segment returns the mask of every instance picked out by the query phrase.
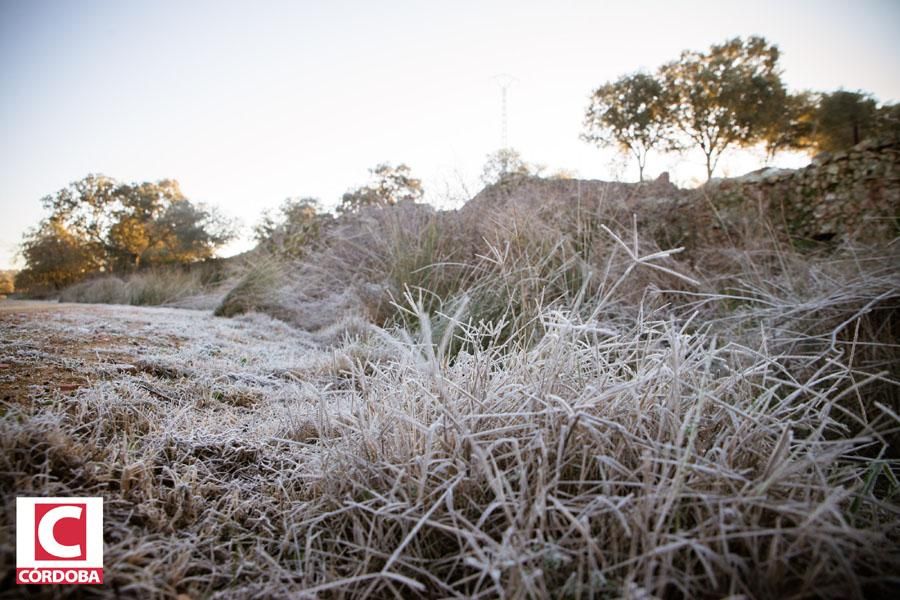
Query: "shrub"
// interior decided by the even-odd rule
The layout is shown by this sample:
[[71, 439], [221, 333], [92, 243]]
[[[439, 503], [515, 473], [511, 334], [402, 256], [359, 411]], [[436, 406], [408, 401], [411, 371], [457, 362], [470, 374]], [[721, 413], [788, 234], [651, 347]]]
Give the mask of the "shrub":
[[64, 302], [97, 303], [120, 304], [130, 304], [130, 294], [126, 282], [121, 278], [114, 276], [106, 276], [92, 279], [73, 285], [60, 292], [59, 301]]
[[129, 303], [136, 305], [159, 305], [170, 304], [178, 300], [200, 293], [203, 289], [200, 274], [180, 269], [156, 269], [138, 273], [129, 278], [127, 285], [129, 294]]
[[172, 304], [204, 292], [207, 288], [202, 284], [202, 273], [178, 268], [164, 269], [160, 268], [134, 273], [126, 279], [115, 276], [98, 277], [66, 288], [60, 294], [59, 299], [63, 302], [99, 303], [142, 305], [161, 305]]
[[282, 266], [275, 258], [263, 257], [244, 267], [245, 271], [237, 283], [225, 296], [215, 309], [214, 314], [220, 316], [229, 317], [253, 311], [270, 312], [279, 316], [278, 291], [282, 281]]

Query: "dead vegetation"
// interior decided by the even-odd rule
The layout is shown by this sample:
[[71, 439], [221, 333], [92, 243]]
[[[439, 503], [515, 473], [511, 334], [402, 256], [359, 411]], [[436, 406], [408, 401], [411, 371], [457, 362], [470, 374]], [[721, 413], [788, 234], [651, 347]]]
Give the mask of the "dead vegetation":
[[[680, 254], [641, 237], [625, 209], [548, 205], [485, 207], [446, 216], [404, 205], [344, 220], [317, 252], [280, 270], [276, 293], [253, 292], [306, 331], [254, 312], [229, 321], [187, 311], [122, 308], [105, 313], [65, 312], [4, 333], [1, 361], [33, 365], [46, 359], [17, 354], [18, 343], [33, 344], [50, 357], [65, 354], [40, 342], [59, 334], [77, 349], [80, 329], [111, 328], [109, 363], [134, 365], [134, 369], [103, 369], [82, 355], [74, 369], [91, 383], [69, 393], [38, 392], [3, 404], [0, 475], [6, 501], [2, 530], [10, 531], [14, 495], [102, 495], [106, 500], [106, 587], [90, 591], [109, 596], [252, 598], [282, 597], [841, 598], [889, 596], [900, 584], [897, 435], [900, 430], [897, 343], [900, 272], [896, 244], [805, 255], [757, 233], [681, 262]], [[3, 542], [5, 582], [12, 578], [12, 541]], [[149, 340], [137, 348], [129, 341], [142, 334]]]
[[58, 299], [62, 302], [118, 304], [144, 306], [174, 306], [199, 309], [211, 309], [218, 305], [231, 286], [226, 280], [229, 269], [222, 261], [207, 261], [185, 266], [160, 267], [138, 271], [124, 276], [108, 275], [97, 276], [68, 287], [58, 294]]

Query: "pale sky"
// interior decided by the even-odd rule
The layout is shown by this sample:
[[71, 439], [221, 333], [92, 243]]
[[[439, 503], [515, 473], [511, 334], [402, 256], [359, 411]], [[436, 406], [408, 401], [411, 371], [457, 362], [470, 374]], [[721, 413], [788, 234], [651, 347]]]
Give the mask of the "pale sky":
[[[518, 79], [509, 92], [509, 142], [526, 160], [572, 171], [585, 178], [637, 178], [633, 164], [623, 170], [612, 152], [601, 152], [578, 139], [590, 90], [606, 81], [637, 69], [652, 70], [687, 49], [701, 50], [733, 36], [759, 34], [781, 47], [785, 81], [790, 89], [864, 89], [884, 101], [900, 101], [900, 1], [884, 1], [526, 2], [262, 1], [0, 1], [0, 268], [11, 267], [23, 232], [43, 217], [39, 199], [92, 172], [128, 182], [175, 178], [190, 199], [215, 205], [250, 228], [263, 209], [274, 207], [288, 196], [315, 196], [332, 208], [346, 189], [366, 183], [369, 168], [382, 161], [405, 162], [424, 180], [427, 200], [441, 206], [456, 206], [464, 186], [474, 194], [486, 155], [501, 146], [500, 92], [493, 77], [506, 72]], [[668, 169], [676, 182], [689, 186], [703, 176], [702, 155], [690, 153], [680, 157], [651, 155], [647, 170], [650, 177]], [[760, 166], [757, 157], [737, 154], [724, 161], [718, 174], [736, 175]], [[803, 163], [798, 157], [782, 157], [786, 167]], [[228, 251], [247, 248], [246, 238]]]

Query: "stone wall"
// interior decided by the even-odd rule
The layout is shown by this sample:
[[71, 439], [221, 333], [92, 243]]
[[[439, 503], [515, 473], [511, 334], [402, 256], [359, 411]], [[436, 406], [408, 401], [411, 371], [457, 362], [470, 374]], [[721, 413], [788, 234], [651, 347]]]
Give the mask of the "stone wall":
[[738, 246], [768, 237], [790, 238], [797, 244], [825, 242], [834, 243], [850, 239], [865, 242], [889, 241], [900, 235], [900, 142], [865, 142], [846, 152], [818, 156], [805, 168], [794, 170], [762, 169], [737, 178], [714, 180], [698, 189], [680, 189], [670, 183], [666, 173], [657, 180], [641, 183], [629, 183], [588, 180], [518, 177], [487, 187], [462, 208], [478, 217], [487, 206], [514, 213], [520, 210], [539, 219], [569, 218], [563, 209], [575, 205], [593, 213], [601, 221], [629, 230], [634, 214], [641, 233], [664, 248], [685, 247], [689, 252], [714, 247]]
[[900, 144], [896, 141], [880, 142], [866, 141], [845, 152], [818, 155], [807, 167], [796, 170], [763, 169], [738, 178], [716, 180], [697, 190], [703, 199], [710, 200], [726, 223], [737, 223], [744, 219], [764, 217], [775, 229], [797, 240], [822, 241], [853, 239], [863, 241], [890, 240], [900, 234]]

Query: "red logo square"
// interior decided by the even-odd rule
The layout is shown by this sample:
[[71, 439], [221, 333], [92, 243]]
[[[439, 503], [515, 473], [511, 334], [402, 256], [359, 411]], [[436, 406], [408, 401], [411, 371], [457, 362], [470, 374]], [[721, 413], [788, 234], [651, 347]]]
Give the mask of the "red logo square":
[[85, 560], [87, 548], [87, 505], [83, 503], [37, 503], [34, 507], [35, 548], [35, 560]]

